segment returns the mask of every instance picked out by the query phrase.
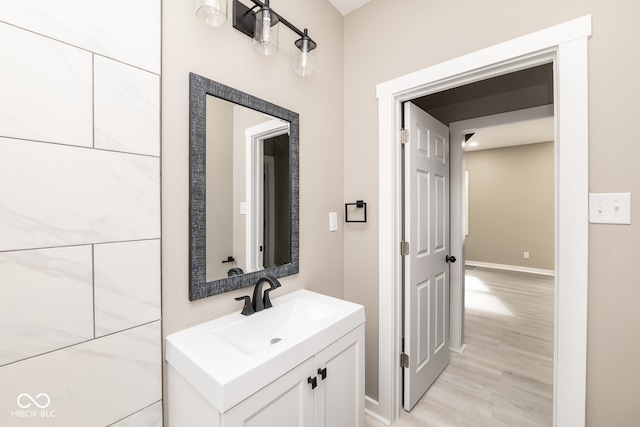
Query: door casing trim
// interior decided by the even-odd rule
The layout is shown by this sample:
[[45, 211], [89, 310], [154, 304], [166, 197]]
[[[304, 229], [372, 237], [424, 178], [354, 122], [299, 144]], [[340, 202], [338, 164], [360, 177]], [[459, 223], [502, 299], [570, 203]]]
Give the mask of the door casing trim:
[[[401, 158], [399, 136], [402, 102], [466, 84], [554, 61], [556, 194], [555, 256], [556, 260], [554, 332], [554, 426], [584, 426], [586, 413], [586, 366], [588, 263], [588, 39], [592, 32], [591, 15], [582, 17], [426, 68], [377, 85], [379, 136], [379, 340], [378, 399], [366, 398], [366, 411], [376, 418], [389, 424], [399, 416], [402, 398], [400, 357], [401, 315], [401, 261], [398, 248], [401, 237]], [[461, 214], [458, 219], [452, 217], [452, 253], [462, 253]], [[458, 316], [463, 313], [461, 289], [456, 293], [452, 288], [451, 305], [459, 304]], [[460, 319], [451, 318], [452, 336], [457, 332], [461, 343], [462, 328]], [[461, 281], [463, 266], [461, 261], [452, 272], [452, 281]], [[451, 156], [452, 175], [461, 173], [461, 164], [456, 165], [452, 149]], [[454, 183], [452, 177], [452, 216], [456, 208], [453, 191]]]

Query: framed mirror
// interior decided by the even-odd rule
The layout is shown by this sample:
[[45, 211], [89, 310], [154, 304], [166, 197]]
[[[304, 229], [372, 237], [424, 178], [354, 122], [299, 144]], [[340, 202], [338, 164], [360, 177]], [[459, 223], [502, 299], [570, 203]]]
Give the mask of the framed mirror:
[[263, 276], [282, 277], [299, 273], [299, 160], [298, 155], [299, 133], [299, 114], [193, 73], [190, 73], [190, 270], [189, 297], [191, 301], [253, 285]]

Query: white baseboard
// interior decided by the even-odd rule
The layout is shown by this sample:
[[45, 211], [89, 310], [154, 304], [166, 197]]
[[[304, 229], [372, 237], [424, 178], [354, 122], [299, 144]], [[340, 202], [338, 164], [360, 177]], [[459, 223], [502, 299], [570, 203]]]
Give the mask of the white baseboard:
[[379, 402], [365, 395], [365, 414], [378, 421], [385, 425], [390, 426], [391, 422], [377, 414], [375, 410], [379, 407]]
[[490, 263], [466, 260], [465, 265], [468, 266], [482, 267], [520, 272], [538, 274], [550, 276], [555, 276], [555, 271], [551, 270], [532, 268], [521, 266], [507, 265]]
[[459, 348], [455, 348], [449, 347], [449, 350], [459, 354], [463, 354], [466, 348], [466, 344], [464, 344]]

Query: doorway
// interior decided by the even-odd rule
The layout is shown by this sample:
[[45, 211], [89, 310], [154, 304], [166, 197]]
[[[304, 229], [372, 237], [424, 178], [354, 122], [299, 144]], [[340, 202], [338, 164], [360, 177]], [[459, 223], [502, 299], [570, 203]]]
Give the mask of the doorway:
[[[551, 62], [554, 66], [556, 121], [555, 125], [556, 141], [556, 237], [555, 241], [557, 274], [554, 285], [556, 297], [554, 337], [554, 425], [572, 426], [585, 425], [588, 246], [587, 196], [588, 192], [588, 124], [587, 39], [591, 33], [591, 17], [587, 16], [440, 64], [379, 85], [377, 89], [379, 112], [379, 320], [379, 395], [377, 401], [367, 399], [367, 410], [378, 418], [390, 422], [398, 417], [401, 397], [399, 352], [400, 322], [399, 285], [401, 281], [400, 255], [397, 250], [401, 225], [399, 185], [399, 109], [402, 102], [469, 83]], [[452, 251], [462, 253], [461, 191], [463, 178], [461, 167], [461, 147], [451, 145], [452, 200]], [[456, 338], [462, 346], [463, 317], [462, 261], [451, 273], [451, 343]]]
[[[539, 97], [540, 88], [548, 87], [548, 93], [553, 93], [553, 70], [549, 64], [531, 69], [466, 86], [448, 94], [437, 93], [439, 107], [428, 97], [417, 100], [431, 110], [418, 109], [412, 101], [404, 104], [404, 127], [407, 134], [403, 147], [405, 199], [404, 241], [409, 242], [410, 252], [404, 256], [404, 288], [403, 377], [403, 407], [408, 411], [418, 402], [447, 365], [448, 357], [438, 359], [438, 326], [448, 327], [448, 297], [441, 300], [447, 303], [445, 310], [435, 304], [439, 295], [448, 296], [449, 268], [444, 261], [451, 259], [451, 267], [457, 257], [484, 267], [554, 275], [554, 192], [553, 105], [545, 105], [450, 123], [450, 118], [474, 114], [471, 99], [488, 90], [478, 88], [481, 84], [503, 101], [492, 105], [490, 111], [526, 106], [538, 102], [553, 102], [553, 97]], [[438, 135], [448, 132], [451, 124], [451, 143], [465, 147], [462, 160], [475, 185], [470, 199], [474, 215], [470, 221], [474, 226], [471, 231], [466, 226], [463, 233], [465, 253], [449, 257], [449, 239], [444, 239], [438, 245], [438, 236], [449, 236], [448, 209], [439, 211], [436, 194], [441, 193], [449, 200], [448, 191], [439, 191], [438, 183], [449, 182], [448, 174], [436, 174], [429, 164], [449, 165], [447, 149], [437, 150]], [[536, 96], [528, 98], [522, 95], [531, 88], [536, 88]], [[461, 105], [454, 113], [450, 101], [444, 98], [453, 99]], [[422, 269], [411, 268], [416, 262], [428, 264]], [[466, 346], [464, 342], [462, 347], [450, 349], [460, 354]], [[448, 356], [449, 344], [445, 337], [446, 348], [443, 356]], [[544, 339], [553, 342], [553, 331]], [[480, 96], [481, 104], [486, 104], [487, 96]], [[465, 314], [468, 307], [466, 299], [462, 308]], [[466, 279], [462, 287], [468, 297]], [[417, 180], [411, 172], [418, 167]], [[549, 308], [553, 314], [553, 293]], [[464, 337], [470, 340], [476, 337], [467, 333]], [[413, 163], [413, 152], [420, 163]], [[510, 349], [515, 342], [504, 342]], [[447, 114], [439, 114], [439, 110], [447, 110]], [[433, 123], [444, 129], [437, 131]], [[437, 218], [446, 218], [443, 225]], [[441, 138], [443, 145], [449, 139]], [[414, 209], [421, 215], [417, 219]], [[547, 320], [553, 326], [553, 318]]]
[[[459, 407], [459, 412], [468, 417], [477, 417], [477, 425], [492, 425], [493, 421], [508, 419], [510, 424], [551, 426], [553, 409], [552, 393], [553, 389], [554, 229], [554, 177], [553, 118], [547, 118], [492, 127], [472, 126], [477, 131], [466, 143], [465, 170], [469, 172], [470, 194], [469, 232], [465, 240], [466, 273], [465, 278], [465, 350], [463, 354], [454, 354], [452, 368], [438, 385], [424, 397], [422, 410], [440, 411], [434, 404], [442, 393], [442, 384], [464, 384], [488, 391], [475, 401], [485, 410], [487, 401], [491, 403], [489, 412], [473, 412], [470, 405]], [[491, 142], [498, 142], [502, 132], [511, 135], [504, 143], [536, 141], [525, 145], [490, 147]], [[541, 126], [550, 129], [536, 138], [517, 140], [521, 132], [533, 135]], [[491, 148], [477, 151], [468, 145], [474, 142], [478, 144], [477, 148]], [[474, 366], [478, 369], [467, 370], [466, 366]], [[475, 376], [479, 372], [491, 374]], [[493, 396], [509, 396], [504, 399]]]

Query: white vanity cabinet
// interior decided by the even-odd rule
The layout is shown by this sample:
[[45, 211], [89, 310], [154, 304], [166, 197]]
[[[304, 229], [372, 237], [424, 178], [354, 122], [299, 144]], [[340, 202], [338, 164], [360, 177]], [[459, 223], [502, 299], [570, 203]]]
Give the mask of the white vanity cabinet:
[[[364, 325], [362, 325], [316, 355], [314, 359], [315, 363], [314, 370], [318, 376], [318, 386], [314, 391], [314, 427], [328, 427], [345, 426], [364, 427], [365, 402], [364, 351]], [[321, 369], [326, 369], [326, 377], [322, 380]]]
[[247, 316], [235, 313], [171, 334], [166, 338], [168, 427], [364, 427], [364, 309], [361, 305], [305, 290], [299, 290], [275, 299], [273, 308]]
[[[364, 325], [361, 325], [302, 364], [293, 369], [269, 385], [221, 415], [223, 427], [364, 427]], [[313, 388], [314, 378], [316, 386]]]
[[[214, 408], [173, 369], [169, 368], [169, 427], [334, 427], [364, 427], [364, 325], [361, 325], [263, 388], [222, 414]], [[313, 377], [317, 386], [313, 388]]]
[[307, 382], [308, 375], [313, 372], [313, 360], [308, 360], [258, 392], [248, 398], [221, 415], [221, 425], [225, 427], [237, 426], [248, 427], [313, 427], [314, 394]]

